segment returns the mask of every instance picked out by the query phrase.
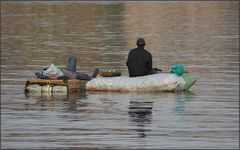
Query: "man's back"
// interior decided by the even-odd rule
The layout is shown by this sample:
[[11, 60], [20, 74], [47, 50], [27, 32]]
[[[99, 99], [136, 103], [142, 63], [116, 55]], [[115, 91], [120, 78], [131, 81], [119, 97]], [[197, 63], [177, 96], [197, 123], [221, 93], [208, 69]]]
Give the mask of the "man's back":
[[129, 75], [130, 77], [139, 76], [148, 75], [150, 72], [152, 68], [152, 58], [151, 53], [144, 49], [144, 46], [140, 46], [136, 48], [131, 50], [129, 53], [128, 58], [126, 65], [128, 66]]

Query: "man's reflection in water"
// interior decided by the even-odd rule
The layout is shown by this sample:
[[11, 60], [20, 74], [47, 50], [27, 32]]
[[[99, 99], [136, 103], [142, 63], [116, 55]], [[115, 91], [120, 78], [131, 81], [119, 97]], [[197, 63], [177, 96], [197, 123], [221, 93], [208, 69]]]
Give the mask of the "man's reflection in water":
[[140, 137], [144, 137], [146, 136], [145, 132], [148, 131], [150, 131], [150, 129], [145, 129], [145, 125], [146, 126], [150, 124], [151, 124], [152, 118], [152, 108], [153, 102], [142, 102], [130, 101], [129, 110], [128, 112], [129, 116], [130, 122], [137, 126], [137, 129], [135, 129], [138, 133]]

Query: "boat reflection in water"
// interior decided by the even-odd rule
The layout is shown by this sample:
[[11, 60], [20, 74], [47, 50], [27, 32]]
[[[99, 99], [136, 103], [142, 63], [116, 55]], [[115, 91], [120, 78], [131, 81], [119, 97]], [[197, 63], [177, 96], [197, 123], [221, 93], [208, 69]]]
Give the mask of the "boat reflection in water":
[[176, 116], [184, 115], [185, 108], [185, 104], [190, 101], [193, 100], [194, 96], [196, 96], [196, 94], [190, 91], [184, 91], [183, 93], [179, 92], [181, 93], [176, 93], [175, 104], [175, 106], [173, 108], [173, 112], [175, 112]]
[[[136, 101], [129, 101], [129, 107], [128, 111], [129, 119], [130, 124], [134, 126], [134, 130], [137, 131], [138, 134], [140, 138], [144, 138], [148, 135], [152, 135], [154, 131], [150, 130], [153, 128], [151, 124], [152, 120], [159, 121], [159, 120], [164, 121], [158, 125], [160, 126], [164, 126], [166, 120], [166, 116], [170, 116], [168, 115], [173, 114], [180, 117], [176, 117], [174, 120], [172, 116], [173, 121], [174, 121], [178, 122], [184, 114], [186, 107], [185, 105], [193, 99], [195, 95], [193, 92], [189, 91], [185, 91], [183, 92], [172, 92], [148, 93], [153, 95], [151, 100], [141, 99], [139, 96], [139, 101], [135, 100]], [[159, 134], [165, 134], [165, 131], [160, 131]], [[153, 103], [154, 105], [156, 107], [153, 107]], [[174, 130], [171, 132], [175, 132]], [[156, 97], [157, 99], [154, 98]], [[158, 98], [161, 97], [160, 99]]]
[[86, 94], [86, 92], [82, 91], [78, 91], [80, 92], [64, 93], [60, 93], [60, 92], [56, 94], [49, 92], [33, 92], [25, 93], [25, 95], [28, 101], [25, 104], [26, 107], [24, 108], [27, 110], [39, 110], [44, 111], [42, 110], [55, 111], [76, 112], [77, 110], [77, 102], [79, 99], [83, 99], [87, 97]]

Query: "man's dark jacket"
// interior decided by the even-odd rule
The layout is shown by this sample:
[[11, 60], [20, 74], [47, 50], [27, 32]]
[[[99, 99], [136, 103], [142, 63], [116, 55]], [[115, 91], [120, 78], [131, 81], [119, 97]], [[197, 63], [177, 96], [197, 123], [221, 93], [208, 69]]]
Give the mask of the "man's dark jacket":
[[150, 73], [152, 69], [152, 57], [151, 53], [144, 49], [144, 46], [140, 46], [136, 48], [131, 50], [128, 55], [128, 58], [126, 64], [128, 68], [129, 76], [132, 77], [138, 76], [142, 76], [150, 74]]

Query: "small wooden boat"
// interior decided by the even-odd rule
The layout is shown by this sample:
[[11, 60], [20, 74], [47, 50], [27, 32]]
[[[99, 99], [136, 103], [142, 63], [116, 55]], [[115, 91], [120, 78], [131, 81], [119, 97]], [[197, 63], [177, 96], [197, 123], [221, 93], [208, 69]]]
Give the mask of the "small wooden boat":
[[86, 90], [89, 91], [108, 91], [123, 92], [142, 91], [178, 91], [189, 90], [192, 86], [197, 80], [198, 78], [188, 73], [185, 73], [181, 76], [177, 76], [176, 74], [172, 73], [159, 73], [157, 74], [148, 75], [144, 76], [132, 77], [127, 76], [107, 77], [98, 77], [91, 80], [86, 84]]

